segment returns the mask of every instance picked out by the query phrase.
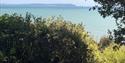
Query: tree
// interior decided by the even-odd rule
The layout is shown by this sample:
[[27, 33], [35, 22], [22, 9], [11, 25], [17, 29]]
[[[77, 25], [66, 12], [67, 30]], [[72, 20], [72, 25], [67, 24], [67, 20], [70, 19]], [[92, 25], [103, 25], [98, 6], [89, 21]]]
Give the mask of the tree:
[[92, 8], [94, 9], [98, 9], [98, 11], [104, 18], [108, 16], [111, 16], [116, 19], [117, 20], [115, 20], [117, 25], [117, 29], [114, 30], [114, 38], [116, 43], [121, 43], [121, 41], [125, 38], [123, 37], [125, 34], [125, 0], [93, 0], [96, 2], [101, 6], [96, 6]]
[[101, 38], [99, 44], [99, 46], [103, 49], [110, 45], [111, 41], [108, 37], [104, 36], [102, 37]]
[[[84, 29], [84, 27], [80, 24], [72, 24], [71, 22], [67, 22], [65, 21], [61, 18], [43, 18], [45, 19], [39, 18], [31, 18], [33, 17], [29, 14], [26, 14], [26, 18], [19, 16], [15, 14], [11, 15], [5, 14], [1, 16], [0, 17], [0, 63], [88, 63], [96, 61], [94, 57], [93, 50], [96, 51], [97, 51], [97, 46], [95, 42], [90, 38], [88, 34]], [[96, 48], [96, 50], [93, 49]]]

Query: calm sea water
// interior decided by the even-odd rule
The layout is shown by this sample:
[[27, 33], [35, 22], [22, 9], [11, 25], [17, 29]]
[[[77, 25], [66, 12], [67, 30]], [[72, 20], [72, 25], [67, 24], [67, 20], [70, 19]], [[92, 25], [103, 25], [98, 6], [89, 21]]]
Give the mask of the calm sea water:
[[29, 12], [34, 15], [40, 17], [40, 16], [45, 17], [53, 16], [57, 16], [61, 15], [61, 16], [65, 18], [63, 19], [70, 21], [74, 23], [80, 23], [82, 22], [85, 26], [86, 29], [94, 39], [98, 41], [99, 40], [101, 36], [103, 36], [107, 34], [107, 31], [108, 29], [113, 30], [115, 28], [115, 24], [114, 19], [110, 17], [103, 19], [97, 11], [89, 11], [89, 8], [0, 8], [0, 15], [4, 14], [5, 13], [11, 14], [16, 13], [24, 15], [27, 13], [25, 12]]

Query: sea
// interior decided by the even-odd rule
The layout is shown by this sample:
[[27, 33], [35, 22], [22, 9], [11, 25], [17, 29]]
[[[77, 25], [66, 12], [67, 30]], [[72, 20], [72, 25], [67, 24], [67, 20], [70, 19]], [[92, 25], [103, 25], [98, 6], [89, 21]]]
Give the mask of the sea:
[[104, 18], [99, 14], [97, 10], [93, 11], [94, 10], [89, 11], [90, 7], [79, 7], [73, 8], [67, 7], [69, 8], [65, 7], [45, 7], [41, 8], [33, 7], [26, 8], [28, 7], [13, 7], [15, 8], [9, 7], [0, 7], [0, 15], [2, 15], [6, 13], [11, 14], [15, 13], [25, 15], [26, 13], [27, 12], [28, 12], [34, 15], [34, 16], [48, 18], [46, 17], [56, 16], [57, 16], [57, 17], [61, 15], [64, 19], [64, 20], [68, 21], [72, 21], [71, 22], [76, 24], [81, 23], [83, 24], [86, 30], [92, 38], [94, 38], [95, 41], [99, 42], [100, 38], [103, 36], [109, 35], [107, 34], [108, 30], [108, 29], [112, 31], [116, 28], [115, 20], [111, 17]]

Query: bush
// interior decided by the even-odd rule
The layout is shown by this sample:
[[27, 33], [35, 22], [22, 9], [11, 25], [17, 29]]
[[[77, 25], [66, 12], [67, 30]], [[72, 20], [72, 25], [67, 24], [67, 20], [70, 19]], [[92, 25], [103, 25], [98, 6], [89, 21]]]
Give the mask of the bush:
[[99, 45], [101, 49], [102, 50], [107, 47], [109, 46], [112, 41], [106, 36], [102, 36], [104, 37], [101, 37], [99, 44]]
[[104, 50], [103, 51], [97, 50], [101, 48], [99, 48], [94, 40], [90, 37], [81, 24], [74, 24], [70, 22], [66, 21], [61, 17], [56, 17], [58, 18], [53, 17], [47, 18], [36, 18], [32, 16], [33, 15], [27, 13], [25, 18], [16, 14], [11, 15], [5, 14], [1, 16], [0, 17], [0, 63], [125, 63], [125, 46], [120, 46], [116, 44], [108, 44]]
[[[84, 27], [80, 24], [73, 24], [70, 22], [64, 21], [61, 17], [53, 18], [55, 17], [47, 18], [38, 18], [32, 17], [33, 16], [27, 13], [25, 18], [16, 14], [10, 15], [7, 14], [0, 16], [0, 49], [1, 53], [4, 53], [5, 57], [3, 58], [5, 59], [0, 62], [2, 63], [6, 62], [11, 63], [92, 63], [97, 60], [94, 58], [94, 54], [97, 53], [92, 51], [97, 51], [97, 46], [93, 39], [91, 38], [90, 38], [88, 34], [84, 29]], [[4, 61], [5, 60], [7, 61]]]
[[125, 63], [125, 49], [124, 51], [125, 47], [125, 46], [120, 46], [116, 44], [112, 44], [104, 50], [101, 56], [102, 56], [104, 61], [102, 62], [109, 63]]

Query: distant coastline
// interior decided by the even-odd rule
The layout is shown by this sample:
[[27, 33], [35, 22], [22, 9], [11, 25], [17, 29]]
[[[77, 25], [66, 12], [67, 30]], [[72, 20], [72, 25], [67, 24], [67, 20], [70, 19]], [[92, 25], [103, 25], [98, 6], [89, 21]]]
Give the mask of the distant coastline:
[[24, 8], [22, 7], [29, 8], [33, 7], [38, 8], [46, 8], [50, 7], [63, 8], [63, 7], [66, 8], [89, 8], [91, 7], [78, 6], [71, 4], [0, 4], [0, 7], [3, 8], [16, 8], [17, 7], [22, 8], [20, 7]]

